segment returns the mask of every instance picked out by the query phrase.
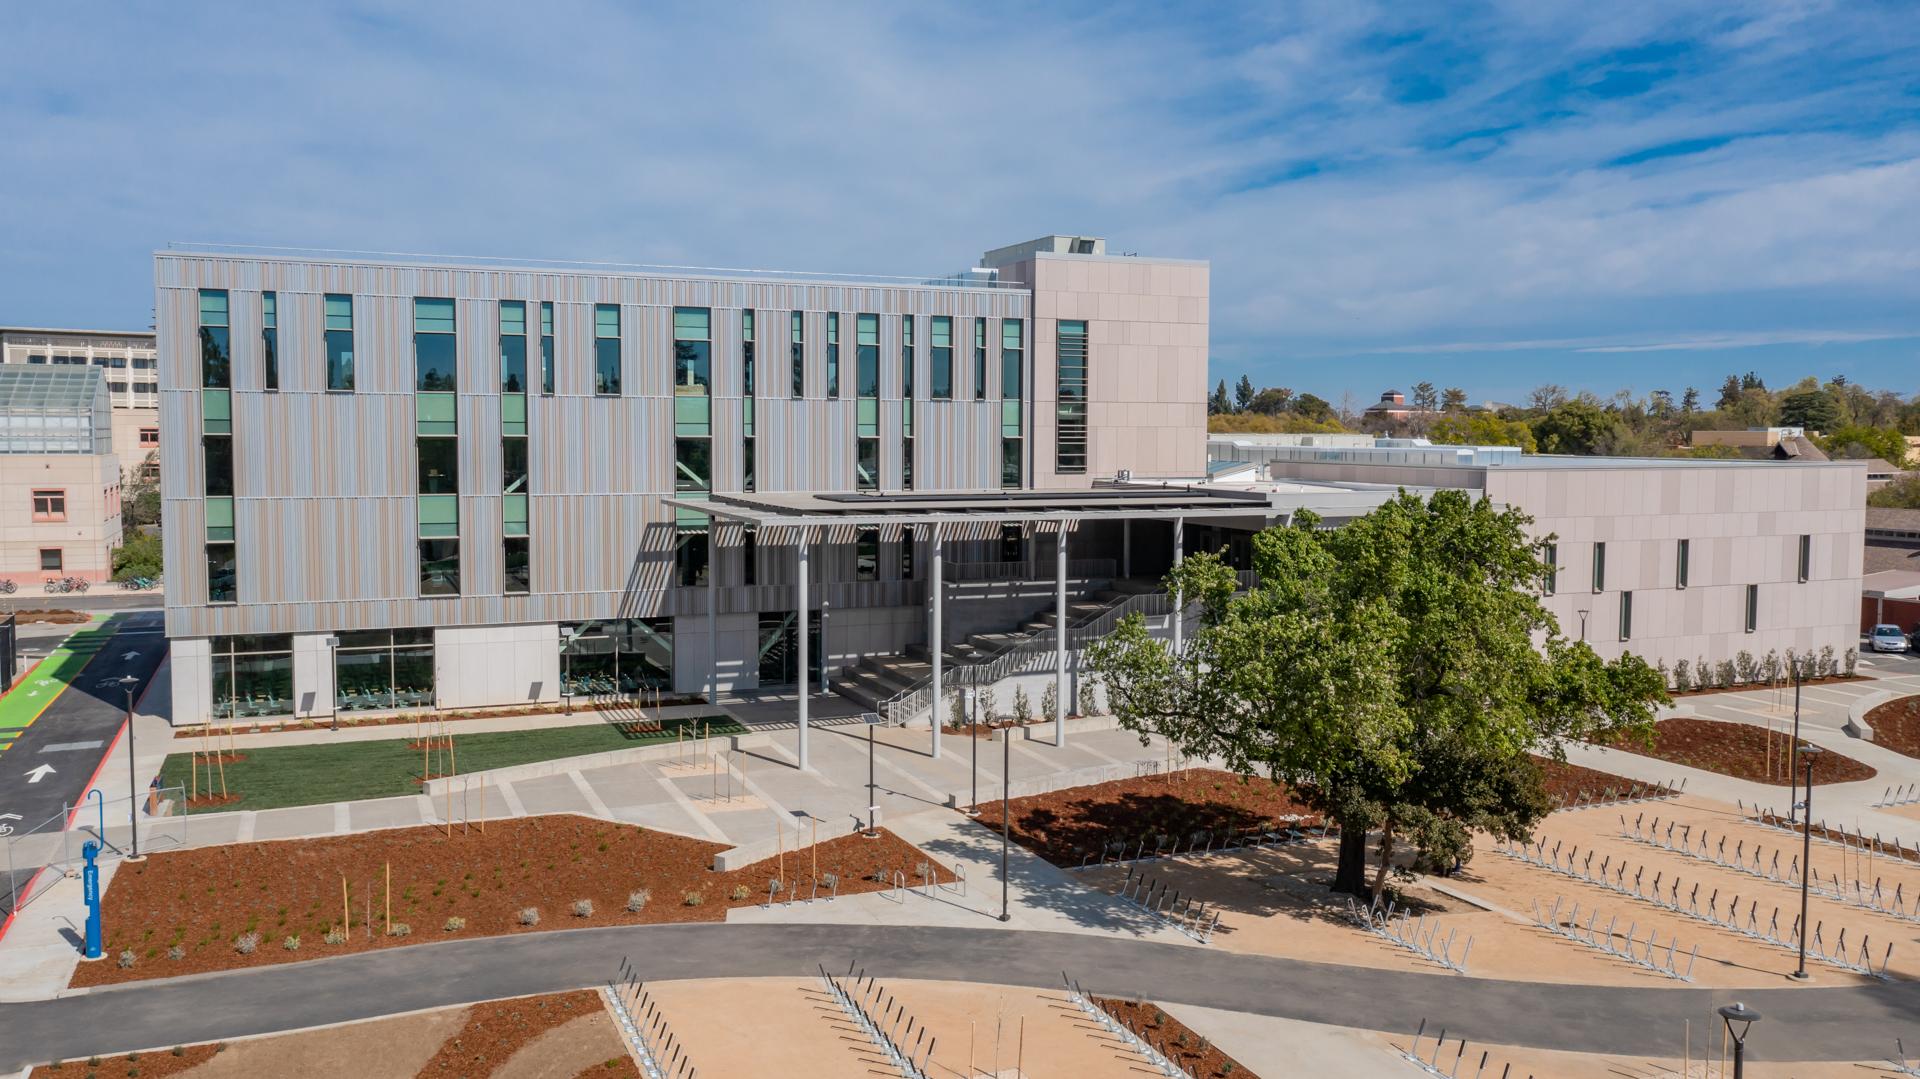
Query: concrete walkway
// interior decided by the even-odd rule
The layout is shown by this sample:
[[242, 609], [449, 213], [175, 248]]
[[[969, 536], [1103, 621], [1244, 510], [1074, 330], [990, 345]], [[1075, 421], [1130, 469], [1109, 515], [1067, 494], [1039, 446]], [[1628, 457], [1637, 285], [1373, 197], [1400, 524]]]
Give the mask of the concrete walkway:
[[1107, 936], [926, 926], [709, 924], [602, 928], [440, 942], [250, 970], [139, 983], [51, 1000], [0, 1007], [0, 1068], [318, 1026], [422, 1009], [590, 986], [615, 977], [624, 956], [644, 980], [812, 975], [820, 965], [842, 970], [856, 962], [877, 977], [1055, 987], [1066, 972], [1092, 992], [1406, 1034], [1425, 1021], [1477, 1042], [1632, 1055], [1663, 1054], [1671, 1049], [1675, 1015], [1701, 1015], [1737, 997], [1768, 1017], [1764, 1038], [1755, 1038], [1748, 1052], [1757, 1059], [1850, 1061], [1872, 1056], [1920, 1015], [1920, 982], [1881, 987], [1718, 990], [1540, 984], [1312, 963]]

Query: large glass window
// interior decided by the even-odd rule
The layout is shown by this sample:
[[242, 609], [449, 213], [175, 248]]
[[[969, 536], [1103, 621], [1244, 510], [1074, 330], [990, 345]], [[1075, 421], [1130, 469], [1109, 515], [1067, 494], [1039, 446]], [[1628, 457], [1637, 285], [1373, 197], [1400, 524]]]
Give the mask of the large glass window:
[[235, 558], [235, 545], [231, 542], [208, 542], [205, 548], [207, 570], [208, 602], [216, 604], [237, 602], [237, 578]]
[[500, 385], [503, 393], [522, 394], [527, 393], [527, 334], [525, 302], [521, 301], [500, 301], [499, 306], [499, 339], [501, 359]]
[[901, 321], [902, 330], [901, 345], [901, 397], [910, 399], [914, 396], [915, 341], [915, 317], [911, 315], [904, 315]]
[[[758, 632], [758, 681], [761, 686], [794, 685], [798, 680], [798, 647], [797, 614], [793, 612], [764, 612], [759, 615]], [[822, 653], [819, 620], [817, 616], [809, 618], [808, 649], [810, 684], [818, 684], [823, 675], [824, 665]]]
[[857, 316], [856, 335], [856, 395], [861, 398], [877, 398], [879, 394], [879, 320], [877, 314], [861, 314]]
[[621, 344], [621, 310], [617, 304], [597, 304], [595, 308], [595, 394], [616, 396], [621, 394], [622, 349]]
[[211, 639], [211, 694], [213, 717], [222, 720], [290, 714], [294, 710], [292, 648], [291, 635], [222, 636]]
[[856, 442], [856, 489], [862, 491], [878, 491], [880, 486], [879, 438], [875, 437], [857, 437]]
[[675, 369], [675, 390], [677, 394], [705, 395], [710, 393], [711, 343], [710, 309], [675, 307], [673, 314]]
[[686, 438], [675, 438], [675, 491], [681, 494], [706, 493], [711, 490], [711, 438]]
[[504, 569], [504, 592], [515, 594], [530, 593], [530, 539], [525, 536], [508, 536], [503, 539]]
[[1001, 381], [1000, 394], [1003, 399], [1022, 399], [1024, 395], [1024, 356], [1023, 319], [1003, 319], [1002, 324]]
[[856, 533], [855, 556], [856, 581], [873, 581], [878, 579], [879, 555], [879, 530], [875, 528], [861, 528]]
[[802, 311], [795, 311], [790, 314], [790, 344], [791, 396], [797, 398], [803, 397], [805, 392], [804, 331], [804, 319]]
[[278, 368], [277, 355], [278, 349], [277, 326], [277, 292], [263, 292], [261, 301], [262, 317], [263, 383], [265, 390], [278, 390]]
[[1062, 474], [1085, 474], [1088, 466], [1088, 415], [1089, 347], [1087, 324], [1084, 320], [1060, 320], [1056, 325], [1058, 396], [1056, 411], [1057, 438], [1056, 471]]
[[676, 583], [682, 587], [697, 587], [706, 585], [709, 568], [709, 536], [706, 530], [683, 530], [676, 536]]
[[455, 392], [456, 388], [456, 346], [454, 300], [442, 298], [415, 298], [414, 303], [414, 344], [417, 391]]
[[930, 386], [930, 398], [950, 401], [953, 392], [952, 351], [952, 318], [948, 316], [934, 316], [931, 321]]
[[230, 436], [209, 435], [202, 438], [205, 463], [205, 494], [210, 497], [231, 498], [234, 494], [232, 440]]
[[460, 573], [459, 542], [457, 538], [422, 538], [419, 542], [420, 572], [420, 595], [425, 596], [457, 596], [460, 591]]
[[201, 354], [201, 384], [203, 388], [231, 388], [231, 354], [229, 296], [226, 290], [203, 289], [198, 293], [199, 313], [199, 334]]
[[908, 315], [902, 317], [901, 362], [902, 418], [901, 463], [902, 489], [909, 490], [914, 489], [914, 433], [915, 403], [913, 398], [915, 358], [914, 316]]
[[554, 330], [554, 303], [542, 301], [540, 305], [541, 361], [541, 393], [550, 394], [555, 393], [554, 380], [555, 347]]
[[328, 294], [324, 298], [324, 351], [326, 366], [326, 389], [337, 391], [350, 391], [354, 389], [355, 379], [354, 312], [352, 295]]
[[827, 317], [826, 365], [827, 387], [827, 397], [836, 399], [840, 397], [840, 329], [838, 313], [829, 312]]
[[621, 619], [560, 624], [563, 691], [568, 696], [629, 696], [643, 690], [671, 690], [674, 659], [674, 636], [672, 619], [658, 618], [650, 619]]
[[435, 695], [433, 630], [422, 628], [339, 633], [335, 657], [336, 709], [340, 711], [377, 710], [433, 706]]
[[987, 381], [987, 318], [974, 318], [974, 355], [973, 374], [975, 399], [982, 400], [986, 399]]
[[417, 438], [419, 494], [452, 495], [458, 493], [458, 441], [450, 438]]

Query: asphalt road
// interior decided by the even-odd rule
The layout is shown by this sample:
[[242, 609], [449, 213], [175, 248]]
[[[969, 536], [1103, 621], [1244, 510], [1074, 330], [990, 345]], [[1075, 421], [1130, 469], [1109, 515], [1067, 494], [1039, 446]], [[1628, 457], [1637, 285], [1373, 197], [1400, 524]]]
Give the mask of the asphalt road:
[[122, 615], [112, 624], [117, 630], [70, 683], [0, 757], [0, 822], [24, 832], [47, 820], [83, 795], [102, 758], [110, 751], [126, 720], [127, 697], [119, 678], [133, 675], [132, 694], [137, 702], [167, 651], [160, 612], [139, 612]]
[[1726, 990], [1540, 984], [1321, 964], [1104, 936], [994, 929], [855, 925], [740, 925], [712, 924], [589, 929], [442, 942], [235, 972], [154, 981], [45, 1001], [0, 1005], [0, 1071], [36, 1063], [276, 1032], [497, 998], [589, 987], [615, 977], [622, 956], [632, 961], [642, 980], [814, 975], [819, 964], [840, 972], [855, 962], [875, 977], [935, 979], [1042, 987], [1060, 986], [1064, 971], [1091, 991], [1409, 1034], [1423, 1021], [1474, 1041], [1632, 1055], [1668, 1055], [1674, 1050], [1683, 1017], [1711, 1017], [1711, 1009], [1738, 998], [1767, 1017], [1749, 1043], [1749, 1056], [1779, 1060], [1855, 1060], [1876, 1056], [1920, 1014], [1920, 982], [1874, 987]]

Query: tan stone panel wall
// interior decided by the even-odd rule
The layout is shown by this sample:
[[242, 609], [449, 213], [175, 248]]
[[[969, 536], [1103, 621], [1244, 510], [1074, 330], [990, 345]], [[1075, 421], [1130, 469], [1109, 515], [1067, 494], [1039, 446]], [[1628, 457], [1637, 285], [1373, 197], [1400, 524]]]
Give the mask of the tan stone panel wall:
[[[111, 552], [121, 542], [121, 521], [118, 511], [119, 465], [114, 455], [48, 455], [0, 456], [0, 577], [11, 579], [25, 592], [38, 592], [45, 578], [72, 575], [98, 581], [111, 577]], [[65, 513], [62, 521], [34, 521], [32, 492], [36, 490], [58, 490], [65, 493]], [[41, 571], [39, 551], [51, 548], [61, 550], [63, 567], [58, 571]]]

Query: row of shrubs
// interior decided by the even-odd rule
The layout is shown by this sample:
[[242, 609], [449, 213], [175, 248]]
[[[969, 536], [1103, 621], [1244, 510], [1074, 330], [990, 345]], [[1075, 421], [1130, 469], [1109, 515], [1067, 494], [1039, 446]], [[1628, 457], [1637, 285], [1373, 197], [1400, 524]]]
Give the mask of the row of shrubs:
[[1856, 648], [1850, 647], [1839, 655], [1830, 644], [1815, 652], [1798, 653], [1788, 648], [1783, 656], [1776, 649], [1759, 658], [1744, 649], [1733, 658], [1712, 663], [1703, 656], [1693, 663], [1680, 659], [1670, 671], [1663, 660], [1657, 668], [1669, 687], [1676, 691], [1731, 688], [1742, 685], [1770, 685], [1792, 680], [1796, 668], [1802, 681], [1841, 676], [1855, 676], [1858, 657]]

